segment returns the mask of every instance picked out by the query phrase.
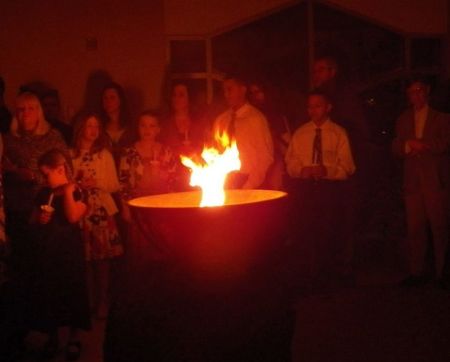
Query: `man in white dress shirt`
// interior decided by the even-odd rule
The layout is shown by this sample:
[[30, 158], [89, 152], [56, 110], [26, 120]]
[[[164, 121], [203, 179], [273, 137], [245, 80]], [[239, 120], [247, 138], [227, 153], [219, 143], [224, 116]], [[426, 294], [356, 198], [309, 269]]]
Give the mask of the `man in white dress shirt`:
[[285, 157], [288, 175], [296, 181], [293, 193], [294, 206], [293, 215], [293, 235], [300, 248], [306, 249], [308, 257], [309, 276], [312, 280], [328, 283], [331, 279], [347, 277], [351, 255], [345, 255], [346, 247], [345, 238], [346, 222], [342, 215], [342, 211], [346, 204], [348, 192], [348, 179], [356, 171], [347, 134], [343, 128], [330, 120], [329, 116], [332, 106], [324, 92], [312, 91], [308, 98], [307, 108], [310, 121], [298, 128], [292, 138]]
[[247, 102], [247, 87], [244, 81], [236, 76], [230, 76], [225, 79], [223, 83], [224, 96], [229, 107], [229, 109], [217, 117], [213, 126], [213, 131], [226, 131], [235, 137], [241, 160], [241, 168], [240, 173], [245, 175], [242, 188], [247, 189], [256, 189], [262, 187], [268, 169], [273, 162], [273, 143], [269, 127], [265, 116], [257, 109]]

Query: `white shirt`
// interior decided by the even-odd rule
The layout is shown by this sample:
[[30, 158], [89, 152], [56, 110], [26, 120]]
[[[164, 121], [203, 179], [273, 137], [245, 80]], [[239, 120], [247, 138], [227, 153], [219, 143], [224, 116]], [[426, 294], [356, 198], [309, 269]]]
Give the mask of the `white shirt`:
[[[267, 121], [265, 117], [261, 112], [251, 105], [246, 103], [235, 112], [235, 136], [241, 162], [241, 172], [250, 175], [243, 187], [245, 189], [256, 189], [264, 182], [268, 168], [273, 162], [273, 142]], [[227, 129], [232, 117], [232, 110], [228, 110], [217, 117], [214, 123], [213, 131], [222, 131]]]
[[423, 133], [425, 126], [426, 120], [428, 116], [428, 112], [429, 108], [427, 105], [420, 110], [418, 111], [414, 111], [415, 131], [415, 135], [417, 139], [422, 139], [423, 137]]
[[313, 165], [312, 159], [313, 155], [313, 143], [316, 133], [316, 128], [321, 128], [322, 140], [322, 150], [323, 164], [327, 170], [327, 174], [324, 179], [335, 180], [345, 180], [355, 172], [355, 166], [351, 151], [347, 134], [345, 129], [328, 119], [319, 127], [311, 121], [303, 125], [295, 131], [288, 148], [285, 158], [288, 174], [292, 177], [300, 177], [303, 168], [308, 167]]
[[[429, 108], [426, 104], [421, 110], [417, 111], [413, 110], [414, 118], [414, 123], [415, 135], [416, 139], [422, 139], [423, 137], [423, 133], [428, 115]], [[408, 154], [411, 152], [411, 148], [408, 143], [407, 141], [405, 144], [405, 153]]]

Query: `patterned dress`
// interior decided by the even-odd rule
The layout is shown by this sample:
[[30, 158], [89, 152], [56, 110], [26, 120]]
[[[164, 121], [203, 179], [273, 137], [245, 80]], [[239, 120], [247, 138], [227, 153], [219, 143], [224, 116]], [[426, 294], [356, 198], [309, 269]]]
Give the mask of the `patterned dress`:
[[120, 160], [119, 177], [122, 199], [127, 201], [133, 198], [148, 195], [166, 193], [172, 191], [173, 177], [174, 177], [175, 165], [173, 154], [169, 148], [165, 146], [161, 146], [158, 153], [151, 157], [142, 157], [134, 146], [124, 149]]
[[83, 180], [94, 179], [96, 182], [96, 187], [87, 190], [87, 200], [88, 210], [81, 222], [87, 260], [99, 260], [111, 258], [121, 255], [123, 252], [123, 247], [114, 216], [118, 211], [117, 207], [110, 193], [119, 191], [119, 183], [117, 177], [115, 164], [111, 154], [108, 150], [104, 149], [97, 153], [93, 154], [87, 151], [81, 153], [78, 157], [73, 159], [74, 173], [78, 181]]

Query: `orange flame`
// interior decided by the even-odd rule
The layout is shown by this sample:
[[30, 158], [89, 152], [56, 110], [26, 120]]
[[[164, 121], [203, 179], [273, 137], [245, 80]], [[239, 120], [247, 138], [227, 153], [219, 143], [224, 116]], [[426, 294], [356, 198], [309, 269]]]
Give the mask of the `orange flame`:
[[225, 149], [221, 152], [217, 149], [213, 147], [204, 147], [201, 156], [204, 162], [200, 164], [195, 162], [191, 158], [181, 155], [181, 161], [183, 165], [191, 169], [192, 172], [190, 182], [190, 186], [199, 186], [202, 190], [202, 199], [200, 205], [202, 207], [222, 206], [225, 202], [225, 197], [224, 184], [228, 173], [240, 170], [241, 164], [239, 157], [239, 152], [235, 140], [231, 141], [227, 133], [222, 133], [216, 132], [215, 137], [216, 141]]

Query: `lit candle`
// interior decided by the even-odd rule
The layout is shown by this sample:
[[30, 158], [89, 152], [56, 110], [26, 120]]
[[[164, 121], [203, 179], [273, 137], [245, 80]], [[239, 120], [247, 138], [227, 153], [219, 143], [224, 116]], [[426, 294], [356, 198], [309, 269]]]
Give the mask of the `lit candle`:
[[54, 193], [52, 192], [49, 197], [49, 199], [47, 205], [50, 206], [52, 205], [53, 200], [54, 196]]

